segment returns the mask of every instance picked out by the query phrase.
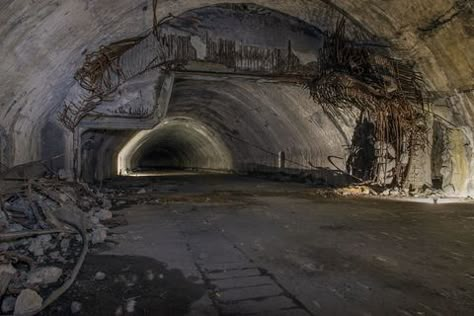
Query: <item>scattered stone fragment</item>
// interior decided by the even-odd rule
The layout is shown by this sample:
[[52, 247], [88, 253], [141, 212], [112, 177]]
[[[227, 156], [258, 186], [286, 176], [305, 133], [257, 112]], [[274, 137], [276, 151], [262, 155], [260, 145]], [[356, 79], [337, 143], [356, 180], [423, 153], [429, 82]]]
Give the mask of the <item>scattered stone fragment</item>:
[[98, 281], [101, 281], [105, 279], [106, 275], [106, 274], [100, 271], [96, 273], [94, 279]]
[[54, 260], [56, 261], [60, 261], [64, 258], [62, 258], [59, 251], [55, 251], [50, 253], [49, 252], [49, 257]]
[[53, 248], [54, 248], [55, 245], [51, 243], [52, 237], [51, 235], [47, 234], [36, 237], [36, 238], [32, 239], [32, 240], [28, 249], [35, 256], [43, 256], [46, 250]]
[[107, 228], [101, 225], [92, 230], [90, 237], [92, 244], [96, 244], [104, 242], [107, 236]]
[[71, 239], [66, 238], [62, 239], [60, 243], [60, 247], [63, 252], [66, 252], [68, 249], [70, 244], [70, 240]]
[[80, 302], [74, 301], [71, 304], [71, 312], [72, 314], [76, 314], [80, 312], [82, 308], [82, 304]]
[[14, 310], [15, 306], [16, 298], [12, 296], [8, 296], [2, 299], [1, 312], [4, 314], [10, 313]]
[[101, 210], [95, 213], [94, 215], [101, 221], [105, 220], [110, 219], [114, 216], [113, 215], [111, 211], [105, 209], [101, 209]]
[[339, 194], [344, 195], [342, 196], [359, 195], [368, 195], [375, 194], [375, 192], [371, 188], [367, 186], [360, 185], [358, 186], [352, 186], [339, 189]]
[[123, 308], [124, 307], [121, 306], [117, 307], [117, 308], [115, 312], [115, 316], [122, 316], [123, 314]]
[[10, 247], [11, 246], [7, 243], [0, 243], [0, 253], [3, 252], [9, 251], [8, 250]]
[[147, 192], [145, 188], [143, 188], [139, 190], [138, 189], [137, 194], [145, 194]]
[[10, 264], [1, 264], [0, 267], [0, 297], [2, 297], [6, 291], [13, 277], [16, 273], [16, 269]]
[[108, 210], [108, 209], [112, 208], [112, 204], [111, 200], [107, 199], [103, 199], [102, 204], [102, 206], [103, 208]]
[[149, 281], [150, 281], [154, 280], [155, 276], [153, 271], [151, 270], [147, 270], [145, 274], [146, 279]]
[[43, 301], [42, 297], [38, 293], [33, 290], [29, 289], [24, 289], [26, 290], [22, 290], [15, 303], [14, 311], [14, 315], [22, 315], [36, 312], [41, 308]]
[[135, 310], [136, 302], [135, 298], [132, 298], [127, 300], [126, 309], [127, 313], [134, 313]]
[[90, 220], [93, 225], [99, 224], [100, 222], [99, 218], [94, 215], [92, 215], [91, 217], [90, 215]]
[[32, 285], [45, 285], [54, 283], [58, 281], [62, 274], [62, 269], [57, 267], [44, 267], [33, 270], [28, 276], [27, 284]]

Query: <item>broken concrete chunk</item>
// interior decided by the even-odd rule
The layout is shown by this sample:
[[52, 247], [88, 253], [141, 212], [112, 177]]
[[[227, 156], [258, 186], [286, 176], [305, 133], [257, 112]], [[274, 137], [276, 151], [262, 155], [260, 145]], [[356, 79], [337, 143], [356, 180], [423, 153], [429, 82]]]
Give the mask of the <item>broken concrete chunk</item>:
[[67, 251], [69, 247], [70, 243], [70, 239], [64, 238], [66, 239], [62, 239], [60, 243], [60, 247], [63, 252]]
[[12, 296], [8, 296], [4, 298], [3, 298], [1, 306], [1, 312], [4, 314], [10, 313], [14, 310], [16, 299], [16, 298]]
[[43, 256], [45, 251], [49, 249], [54, 247], [54, 245], [50, 242], [52, 238], [52, 236], [47, 234], [46, 235], [42, 235], [37, 237], [32, 240], [30, 245], [28, 249], [34, 256]]
[[149, 281], [150, 281], [154, 280], [155, 276], [154, 272], [151, 270], [147, 270], [145, 274], [146, 279]]
[[55, 267], [44, 267], [33, 270], [28, 276], [27, 283], [27, 284], [32, 285], [45, 285], [57, 282], [61, 276], [63, 272], [61, 268]]
[[107, 228], [103, 226], [98, 226], [91, 232], [90, 239], [92, 243], [92, 244], [96, 244], [104, 242], [107, 236]]
[[118, 306], [115, 312], [115, 316], [122, 316], [124, 312], [123, 313], [123, 308], [122, 306]]
[[107, 210], [111, 208], [112, 208], [112, 204], [111, 200], [107, 199], [103, 199], [102, 203], [102, 207]]
[[38, 293], [33, 290], [29, 289], [24, 289], [26, 290], [22, 290], [15, 303], [14, 314], [19, 316], [36, 312], [41, 308], [43, 301], [42, 297]]
[[74, 301], [71, 304], [71, 312], [72, 314], [76, 314], [80, 312], [82, 308], [82, 304], [80, 302]]
[[344, 195], [342, 196], [362, 195], [375, 195], [375, 192], [371, 188], [367, 186], [360, 185], [358, 186], [352, 186], [343, 188], [338, 190], [339, 194]]
[[98, 281], [104, 280], [106, 276], [106, 274], [100, 271], [96, 273], [94, 279]]
[[5, 293], [12, 279], [16, 272], [16, 269], [10, 264], [1, 264], [0, 267], [0, 297], [2, 297]]
[[133, 313], [135, 312], [136, 300], [133, 298], [127, 300], [126, 309], [127, 313]]
[[111, 211], [105, 209], [101, 209], [101, 210], [95, 213], [94, 216], [98, 218], [101, 221], [109, 219], [113, 218], [111, 217], [113, 216]]
[[0, 264], [0, 273], [14, 274], [16, 273], [16, 269], [10, 264]]
[[0, 253], [3, 252], [9, 251], [8, 250], [10, 247], [9, 243], [0, 243]]
[[50, 258], [57, 261], [62, 259], [62, 258], [59, 251], [53, 251], [55, 252], [51, 252], [49, 255]]

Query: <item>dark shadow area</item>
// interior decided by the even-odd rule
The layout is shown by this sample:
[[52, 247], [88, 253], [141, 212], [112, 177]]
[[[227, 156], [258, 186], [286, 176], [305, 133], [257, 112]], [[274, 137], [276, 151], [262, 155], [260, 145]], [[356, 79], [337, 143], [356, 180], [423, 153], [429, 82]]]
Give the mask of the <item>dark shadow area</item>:
[[249, 164], [244, 168], [248, 171], [245, 173], [249, 176], [269, 179], [275, 181], [304, 183], [317, 186], [321, 186], [340, 187], [348, 185], [355, 182], [355, 179], [349, 175], [340, 171], [321, 167], [315, 167], [311, 169], [285, 168], [272, 167], [270, 166], [255, 164]]
[[432, 183], [434, 189], [443, 189], [443, 177], [442, 173], [443, 165], [443, 154], [446, 150], [445, 141], [445, 129], [441, 123], [435, 120], [433, 123], [433, 135], [431, 157]]
[[[181, 271], [174, 269], [168, 270], [166, 265], [148, 257], [130, 256], [96, 255], [89, 255], [86, 260], [79, 276], [73, 287], [52, 306], [40, 315], [71, 315], [71, 302], [76, 301], [82, 303], [82, 309], [77, 315], [97, 316], [108, 315], [186, 315], [190, 310], [191, 304], [207, 293], [204, 285], [199, 285], [190, 280], [185, 278]], [[105, 278], [101, 280], [95, 280], [95, 276], [98, 271], [105, 273]]]
[[373, 167], [376, 160], [375, 147], [375, 139], [374, 135], [375, 129], [374, 124], [370, 122], [367, 118], [361, 116], [354, 131], [352, 139], [352, 144], [349, 157], [347, 161], [347, 169], [350, 174], [362, 180], [370, 180], [374, 178]]

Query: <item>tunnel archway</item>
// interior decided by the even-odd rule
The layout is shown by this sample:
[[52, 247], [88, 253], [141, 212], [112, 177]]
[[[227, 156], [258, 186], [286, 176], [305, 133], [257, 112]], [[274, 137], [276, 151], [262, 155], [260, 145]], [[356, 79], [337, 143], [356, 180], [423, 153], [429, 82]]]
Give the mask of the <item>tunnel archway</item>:
[[[330, 155], [344, 156], [355, 118], [349, 115], [345, 117], [347, 121], [336, 122], [326, 114], [321, 106], [313, 102], [306, 91], [294, 84], [281, 82], [257, 82], [253, 79], [217, 78], [208, 77], [182, 78], [178, 77], [174, 86], [165, 120], [152, 130], [139, 132], [122, 148], [117, 159], [117, 174], [124, 174], [137, 168], [162, 167], [173, 167], [231, 171], [240, 173], [257, 172], [294, 172], [298, 173], [302, 170], [315, 173], [317, 177], [326, 178], [335, 173], [330, 170], [334, 167], [328, 159]], [[285, 152], [285, 163], [281, 164], [281, 152]], [[340, 169], [344, 168], [343, 161], [338, 161]]]
[[143, 169], [189, 169], [223, 171], [232, 170], [233, 166], [232, 156], [229, 149], [215, 132], [207, 126], [198, 121], [188, 117], [174, 117], [166, 119], [152, 130], [139, 133], [132, 138], [124, 147], [120, 152], [118, 156], [118, 174], [127, 174], [134, 170]]
[[[433, 4], [388, 2], [382, 5], [376, 1], [358, 3], [296, 0], [291, 2], [273, 2], [266, 0], [256, 0], [253, 5], [236, 1], [158, 1], [156, 16], [159, 20], [171, 13], [175, 16], [191, 16], [200, 14], [222, 22], [220, 17], [206, 10], [210, 7], [229, 8], [266, 16], [276, 12], [290, 18], [289, 28], [298, 29], [298, 23], [302, 23], [324, 32], [332, 30], [335, 20], [345, 17], [348, 22], [348, 32], [355, 37], [363, 37], [365, 43], [382, 39], [382, 46], [392, 48], [397, 57], [407, 58], [417, 63], [427, 82], [434, 115], [447, 122], [448, 129], [455, 130], [447, 135], [465, 146], [448, 153], [450, 163], [456, 164], [459, 159], [468, 167], [448, 172], [461, 174], [454, 185], [457, 192], [473, 192], [472, 175], [474, 171], [472, 124], [473, 120], [472, 108], [473, 100], [471, 68], [472, 50], [467, 49], [472, 42], [470, 27], [472, 20], [472, 6], [466, 1], [447, 1], [435, 0]], [[40, 140], [41, 130], [67, 98], [73, 84], [73, 74], [84, 60], [84, 55], [108, 43], [141, 34], [152, 25], [151, 6], [138, 5], [132, 8], [126, 0], [111, 1], [105, 0], [98, 3], [91, 3], [84, 7], [73, 1], [65, 1], [57, 5], [39, 2], [25, 5], [18, 1], [12, 1], [5, 5], [0, 15], [4, 21], [3, 25], [5, 65], [17, 64], [22, 66], [5, 68], [3, 97], [5, 105], [2, 109], [3, 126], [9, 136], [9, 160], [13, 165], [40, 159], [44, 153]], [[106, 158], [100, 156], [96, 174], [110, 176], [115, 174], [117, 152], [128, 136], [120, 135], [114, 140], [107, 140]], [[72, 136], [65, 130], [65, 168], [70, 169], [72, 157], [68, 149], [72, 147]], [[23, 11], [35, 11], [45, 15], [20, 17], [29, 21], [16, 27], [10, 27]], [[452, 19], [438, 26], [435, 22], [451, 9], [457, 9]], [[61, 28], [61, 19], [70, 14], [74, 17], [69, 21], [71, 29]], [[251, 44], [260, 43], [262, 38], [244, 36]], [[303, 50], [298, 52], [298, 57], [305, 60], [312, 56]], [[47, 77], [49, 89], [38, 89], [39, 83], [43, 82]], [[249, 19], [243, 19], [252, 30], [259, 30]], [[279, 26], [274, 33], [282, 40], [284, 34]], [[235, 29], [221, 24], [223, 33]], [[343, 128], [342, 133], [346, 139], [351, 139], [349, 132]], [[275, 148], [276, 152], [289, 152], [284, 148]], [[422, 170], [428, 179], [431, 170]], [[31, 45], [47, 49], [27, 49]], [[194, 26], [192, 21], [179, 26]], [[68, 36], [75, 29], [77, 36]], [[51, 51], [56, 58], [47, 58]], [[320, 46], [313, 42], [315, 51]], [[309, 115], [310, 119], [314, 121], [316, 116]], [[109, 23], [111, 17], [116, 23]], [[262, 36], [268, 39], [272, 36]]]

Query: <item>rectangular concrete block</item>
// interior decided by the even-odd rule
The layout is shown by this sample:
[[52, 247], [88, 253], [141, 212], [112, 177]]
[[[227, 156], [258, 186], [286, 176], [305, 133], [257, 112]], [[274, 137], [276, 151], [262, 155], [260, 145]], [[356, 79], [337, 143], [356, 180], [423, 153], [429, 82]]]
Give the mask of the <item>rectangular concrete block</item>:
[[263, 285], [261, 286], [251, 287], [232, 289], [224, 290], [219, 292], [218, 300], [222, 302], [228, 302], [246, 300], [257, 299], [280, 295], [284, 292], [279, 286], [275, 285]]
[[260, 275], [260, 271], [258, 269], [254, 268], [249, 268], [251, 269], [245, 269], [231, 270], [214, 273], [209, 273], [208, 277], [212, 280], [219, 280], [233, 278], [240, 278], [252, 276], [256, 276]]
[[264, 285], [276, 285], [271, 278], [267, 276], [254, 276], [252, 277], [236, 278], [220, 280], [211, 281], [211, 283], [215, 285], [220, 289], [230, 289], [235, 288], [252, 287]]
[[214, 273], [227, 272], [233, 270], [240, 270], [245, 269], [256, 268], [255, 265], [254, 265], [247, 260], [243, 260], [245, 261], [241, 261], [222, 263], [215, 263], [209, 262], [200, 264], [201, 268], [208, 273]]
[[235, 303], [235, 304], [222, 305], [221, 307], [224, 314], [243, 314], [262, 313], [262, 315], [273, 315], [279, 312], [282, 312], [282, 309], [289, 309], [297, 307], [293, 301], [289, 298], [284, 296], [279, 296], [275, 297], [270, 297], [265, 299], [259, 300], [249, 300]]

